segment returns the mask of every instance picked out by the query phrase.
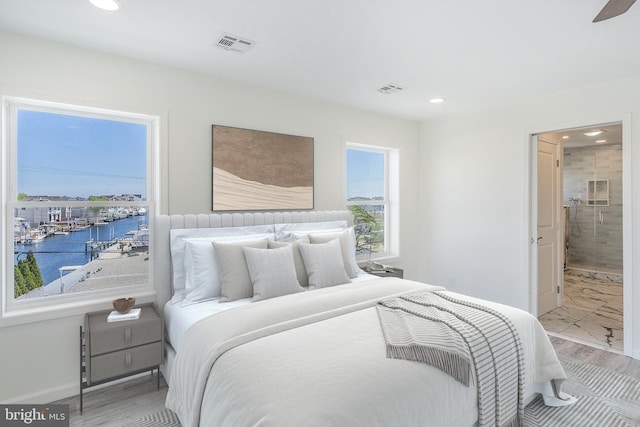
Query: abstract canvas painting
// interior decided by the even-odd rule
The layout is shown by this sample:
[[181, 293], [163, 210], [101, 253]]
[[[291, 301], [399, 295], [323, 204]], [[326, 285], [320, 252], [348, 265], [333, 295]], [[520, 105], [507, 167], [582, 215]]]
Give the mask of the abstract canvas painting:
[[213, 211], [275, 210], [292, 209], [313, 209], [314, 199], [313, 195], [314, 175], [313, 167], [314, 139], [310, 137], [296, 136], [277, 133], [213, 125], [212, 134], [213, 175], [212, 182]]

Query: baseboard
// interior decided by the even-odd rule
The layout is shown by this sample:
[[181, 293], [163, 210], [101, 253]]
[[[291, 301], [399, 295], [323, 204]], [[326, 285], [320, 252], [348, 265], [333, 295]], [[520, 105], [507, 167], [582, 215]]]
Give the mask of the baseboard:
[[79, 394], [79, 384], [75, 382], [56, 387], [52, 387], [47, 389], [41, 389], [36, 392], [27, 394], [6, 400], [2, 403], [11, 404], [44, 404], [67, 398]]

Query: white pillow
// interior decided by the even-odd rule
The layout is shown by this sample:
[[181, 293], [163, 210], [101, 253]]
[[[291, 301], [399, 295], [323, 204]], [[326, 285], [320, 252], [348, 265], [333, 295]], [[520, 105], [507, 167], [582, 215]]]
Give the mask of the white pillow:
[[307, 287], [308, 285], [308, 278], [307, 274], [299, 247], [300, 243], [310, 243], [309, 238], [306, 236], [298, 239], [293, 242], [284, 242], [269, 240], [268, 245], [270, 249], [280, 248], [286, 246], [292, 246], [292, 254], [294, 262], [296, 273], [297, 279], [300, 286]]
[[300, 286], [296, 277], [296, 272], [294, 262], [292, 244], [275, 249], [259, 249], [248, 247], [243, 248], [253, 288], [253, 301], [257, 301], [303, 291], [305, 290]]
[[350, 278], [356, 278], [361, 271], [356, 261], [355, 244], [355, 233], [353, 227], [350, 227], [342, 232], [314, 233], [309, 235], [310, 244], [325, 243], [336, 238], [339, 238], [342, 256], [345, 270]]
[[350, 279], [345, 271], [340, 246], [340, 241], [336, 238], [326, 243], [318, 244], [300, 244], [300, 251], [302, 255], [309, 280], [309, 287], [313, 289], [349, 283]]
[[231, 243], [223, 242], [212, 242], [215, 252], [216, 259], [220, 271], [219, 275], [221, 284], [221, 295], [219, 301], [222, 302], [234, 301], [242, 298], [252, 297], [253, 293], [253, 286], [244, 254], [243, 247], [249, 247], [263, 249], [267, 249], [267, 238], [256, 240], [256, 241]]
[[206, 239], [210, 242], [214, 240], [220, 241], [229, 240], [246, 240], [264, 237], [270, 237], [274, 238], [274, 225], [262, 225], [258, 226], [236, 227], [206, 228], [170, 229], [170, 246], [172, 270], [172, 284], [173, 292], [172, 303], [176, 303], [181, 301], [185, 298], [186, 292], [186, 274], [184, 266], [185, 262], [184, 258], [185, 254], [186, 241], [193, 239]]
[[184, 259], [185, 277], [185, 297], [181, 304], [184, 306], [203, 301], [209, 300], [220, 295], [221, 288], [220, 284], [218, 268], [216, 259], [214, 249], [209, 239], [193, 239], [186, 242]]
[[326, 232], [337, 232], [345, 229], [349, 226], [346, 220], [339, 220], [335, 221], [318, 222], [304, 223], [296, 223], [276, 224], [274, 225], [275, 239], [279, 241], [291, 241], [297, 239], [296, 235], [304, 235], [321, 231]]

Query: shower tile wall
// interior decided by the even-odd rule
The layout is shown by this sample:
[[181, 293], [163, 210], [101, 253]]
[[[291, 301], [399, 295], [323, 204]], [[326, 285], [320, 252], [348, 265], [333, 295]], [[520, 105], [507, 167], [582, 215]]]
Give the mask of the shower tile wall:
[[[622, 244], [622, 147], [613, 145], [594, 146], [564, 149], [564, 205], [570, 207], [569, 234], [569, 246], [567, 256], [567, 266], [602, 271], [622, 272], [623, 249]], [[587, 206], [587, 181], [595, 179], [609, 179], [610, 206]], [[602, 210], [604, 217], [604, 224], [599, 223], [599, 214]], [[579, 203], [571, 202], [570, 199], [580, 199]], [[594, 225], [596, 230], [594, 240]]]

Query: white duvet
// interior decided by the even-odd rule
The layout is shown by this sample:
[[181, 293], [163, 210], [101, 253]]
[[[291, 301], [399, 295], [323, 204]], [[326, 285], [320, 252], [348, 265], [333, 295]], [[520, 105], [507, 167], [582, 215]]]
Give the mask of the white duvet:
[[[196, 323], [184, 337], [174, 363], [166, 405], [178, 414], [183, 426], [350, 426], [472, 426], [477, 420], [477, 399], [475, 386], [465, 387], [437, 369], [421, 363], [386, 358], [386, 349], [375, 306], [380, 298], [425, 289], [440, 290], [444, 289], [397, 278], [355, 283], [290, 295], [247, 305], [215, 314]], [[485, 304], [507, 315], [520, 333], [525, 361], [525, 386], [531, 388], [553, 379], [560, 380], [567, 378], [539, 321], [528, 313], [511, 307], [457, 295], [466, 299]]]

